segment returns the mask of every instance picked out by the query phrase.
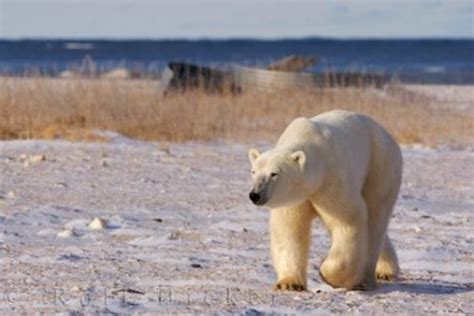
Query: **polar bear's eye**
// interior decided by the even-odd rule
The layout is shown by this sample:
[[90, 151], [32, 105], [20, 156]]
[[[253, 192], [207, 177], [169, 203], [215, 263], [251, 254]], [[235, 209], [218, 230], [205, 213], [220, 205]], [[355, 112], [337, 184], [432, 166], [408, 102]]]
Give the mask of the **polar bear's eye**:
[[251, 174], [255, 174], [255, 170], [253, 170], [252, 169]]
[[274, 172], [269, 175], [273, 178], [274, 178], [278, 176], [278, 173], [274, 173]]

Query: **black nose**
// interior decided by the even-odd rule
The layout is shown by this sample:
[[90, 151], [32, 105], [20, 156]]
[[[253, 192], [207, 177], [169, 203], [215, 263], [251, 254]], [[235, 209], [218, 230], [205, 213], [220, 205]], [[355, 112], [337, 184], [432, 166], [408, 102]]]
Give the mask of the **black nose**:
[[250, 199], [253, 203], [257, 203], [260, 199], [261, 198], [260, 194], [256, 193], [252, 191], [251, 193], [250, 191], [249, 197]]

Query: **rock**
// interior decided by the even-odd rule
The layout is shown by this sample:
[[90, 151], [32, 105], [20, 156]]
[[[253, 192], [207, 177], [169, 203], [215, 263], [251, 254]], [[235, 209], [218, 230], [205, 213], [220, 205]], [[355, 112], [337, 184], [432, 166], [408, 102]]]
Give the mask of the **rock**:
[[9, 191], [6, 196], [8, 197], [6, 198], [14, 198], [16, 197], [16, 193], [13, 191]]
[[106, 160], [101, 160], [100, 166], [101, 165], [103, 167], [107, 167], [108, 166], [108, 162], [107, 164]]
[[58, 76], [61, 78], [66, 79], [79, 78], [82, 76], [78, 73], [73, 71], [66, 70], [61, 72], [60, 72]]
[[40, 155], [34, 155], [29, 157], [28, 161], [30, 161], [32, 163], [41, 162], [39, 161], [44, 161], [46, 160], [46, 156], [42, 154], [38, 154]]
[[116, 68], [104, 73], [101, 77], [107, 79], [118, 79], [120, 80], [129, 79], [131, 76], [130, 72], [127, 69], [123, 68]]
[[46, 159], [46, 156], [42, 154], [35, 155], [29, 156], [25, 154], [21, 154], [23, 155], [20, 155], [19, 160], [24, 163], [23, 164], [24, 167], [29, 167], [32, 163], [36, 163], [47, 160]]
[[88, 225], [88, 226], [90, 229], [99, 230], [107, 228], [107, 221], [98, 217], [95, 217]]
[[62, 231], [57, 234], [57, 237], [62, 238], [67, 238], [71, 237], [76, 236], [75, 232], [71, 229], [66, 229]]
[[174, 231], [172, 232], [167, 235], [167, 239], [170, 240], [178, 240], [180, 238], [181, 234], [179, 231]]

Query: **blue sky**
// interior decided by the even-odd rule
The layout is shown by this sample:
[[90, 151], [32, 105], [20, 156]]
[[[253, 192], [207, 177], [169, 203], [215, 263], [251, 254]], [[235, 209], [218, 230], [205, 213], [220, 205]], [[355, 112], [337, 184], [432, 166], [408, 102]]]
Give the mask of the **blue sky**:
[[315, 36], [345, 38], [418, 38], [423, 37], [474, 38], [473, 32], [474, 0], [316, 0], [310, 1], [296, 0], [276, 1], [262, 0], [258, 1], [242, 0], [155, 0], [0, 0], [0, 38], [148, 38], [152, 39], [171, 38], [274, 38]]

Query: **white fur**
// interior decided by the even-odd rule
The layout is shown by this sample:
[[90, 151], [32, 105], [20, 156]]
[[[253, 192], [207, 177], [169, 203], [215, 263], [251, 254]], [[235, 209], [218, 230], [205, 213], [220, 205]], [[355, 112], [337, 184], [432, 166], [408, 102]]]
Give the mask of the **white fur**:
[[270, 224], [274, 265], [278, 276], [277, 289], [300, 289], [306, 287], [306, 270], [310, 238], [311, 220], [318, 215], [329, 231], [332, 244], [328, 255], [321, 265], [320, 274], [325, 281], [335, 287], [372, 289], [375, 285], [375, 276], [386, 279], [394, 278], [398, 272], [398, 264], [395, 252], [386, 233], [388, 225], [401, 183], [402, 159], [399, 147], [393, 139], [382, 127], [369, 117], [345, 111], [335, 110], [310, 118], [297, 118], [287, 127], [274, 148], [261, 154], [255, 149], [249, 150], [249, 159], [252, 165], [253, 192], [260, 193], [265, 206], [271, 209]]

